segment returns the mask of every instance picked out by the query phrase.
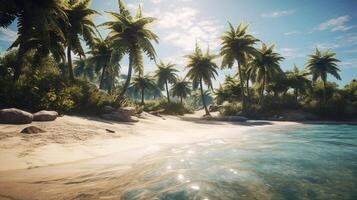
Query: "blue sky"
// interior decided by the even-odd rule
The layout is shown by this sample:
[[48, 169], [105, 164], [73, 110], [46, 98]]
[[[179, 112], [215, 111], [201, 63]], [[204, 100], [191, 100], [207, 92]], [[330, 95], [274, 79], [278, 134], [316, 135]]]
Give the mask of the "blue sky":
[[[220, 43], [219, 38], [228, 27], [227, 20], [236, 25], [242, 22], [250, 24], [249, 32], [267, 44], [276, 44], [277, 51], [287, 58], [280, 64], [284, 70], [292, 68], [295, 63], [299, 68], [303, 68], [308, 54], [313, 53], [315, 48], [330, 49], [337, 53], [337, 58], [341, 60], [340, 65], [342, 81], [337, 81], [330, 77], [330, 80], [336, 81], [341, 85], [345, 84], [357, 77], [357, 11], [357, 1], [352, 0], [274, 0], [146, 0], [127, 0], [128, 7], [134, 12], [138, 4], [142, 4], [144, 15], [156, 17], [158, 19], [153, 28], [160, 38], [160, 43], [155, 45], [159, 59], [176, 63], [179, 69], [183, 71], [185, 62], [183, 55], [193, 51], [196, 38], [204, 49], [209, 45], [212, 52], [218, 52]], [[103, 14], [95, 17], [95, 22], [99, 24], [110, 19], [103, 11], [118, 11], [117, 0], [92, 0], [92, 7]], [[4, 51], [16, 37], [16, 26], [12, 25], [8, 30], [0, 29], [0, 51]], [[236, 69], [221, 71], [215, 85], [224, 80], [224, 74], [234, 74]], [[145, 72], [155, 71], [155, 64], [145, 58]], [[122, 61], [122, 73], [126, 73], [127, 58]], [[106, 30], [101, 29], [101, 33], [105, 36]], [[220, 64], [220, 58], [216, 61]]]

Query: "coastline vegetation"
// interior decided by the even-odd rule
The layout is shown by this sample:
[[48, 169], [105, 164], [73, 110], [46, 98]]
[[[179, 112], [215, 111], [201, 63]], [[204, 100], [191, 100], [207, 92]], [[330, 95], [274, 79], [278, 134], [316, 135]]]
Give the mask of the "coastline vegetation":
[[[180, 77], [174, 63], [159, 62], [153, 44], [159, 42], [159, 37], [151, 30], [150, 25], [157, 19], [143, 15], [140, 5], [134, 16], [130, 13], [123, 1], [119, 0], [119, 8], [117, 13], [111, 12], [104, 13], [112, 16], [114, 20], [96, 26], [93, 21], [93, 16], [101, 13], [89, 8], [91, 0], [64, 0], [16, 1], [9, 1], [4, 11], [0, 13], [0, 27], [6, 28], [17, 20], [18, 37], [5, 53], [0, 56], [0, 108], [15, 107], [31, 111], [44, 109], [55, 110], [64, 113], [98, 114], [105, 105], [116, 107], [131, 105], [146, 111], [159, 111], [166, 114], [185, 114], [199, 108], [205, 108], [205, 115], [209, 116], [214, 106], [224, 115], [243, 115], [251, 118], [264, 119], [271, 118], [287, 111], [300, 111], [315, 115], [317, 119], [350, 120], [357, 116], [357, 81], [353, 80], [343, 87], [339, 87], [331, 78], [341, 79], [339, 72], [339, 61], [331, 50], [322, 51], [318, 49], [309, 56], [304, 67], [294, 66], [292, 70], [283, 71], [280, 62], [284, 59], [275, 49], [275, 45], [267, 45], [248, 33], [248, 25], [241, 24], [236, 27], [229, 23], [227, 31], [221, 35], [221, 50], [215, 54], [202, 50], [198, 43], [192, 53], [182, 58], [186, 60], [186, 75]], [[220, 75], [218, 69], [235, 68], [237, 74], [226, 76], [223, 83], [216, 89], [211, 82]], [[143, 59], [144, 55], [157, 65], [157, 70], [153, 73], [145, 73]], [[125, 75], [121, 74], [121, 63], [124, 57], [129, 59], [128, 71]], [[99, 34], [98, 27], [107, 29], [110, 33], [104, 38]], [[222, 57], [222, 63], [215, 62], [218, 57]]]

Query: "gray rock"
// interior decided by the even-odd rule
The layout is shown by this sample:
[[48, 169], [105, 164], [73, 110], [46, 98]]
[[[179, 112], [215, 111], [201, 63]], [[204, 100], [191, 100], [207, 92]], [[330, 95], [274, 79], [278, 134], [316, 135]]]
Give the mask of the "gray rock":
[[104, 105], [103, 112], [103, 113], [107, 114], [116, 111], [114, 110], [116, 109], [111, 106], [107, 106], [109, 105], [105, 106]]
[[21, 131], [21, 133], [28, 134], [34, 134], [47, 132], [42, 129], [35, 126], [30, 126], [25, 128]]
[[57, 112], [55, 111], [51, 111], [43, 110], [33, 114], [33, 121], [52, 121], [57, 120], [55, 119], [59, 116]]
[[209, 111], [212, 112], [217, 112], [219, 110], [219, 106], [215, 105], [210, 105], [209, 107]]
[[0, 123], [9, 124], [27, 124], [32, 122], [33, 120], [33, 116], [31, 113], [18, 109], [14, 108], [10, 108], [8, 109], [4, 109], [0, 110]]

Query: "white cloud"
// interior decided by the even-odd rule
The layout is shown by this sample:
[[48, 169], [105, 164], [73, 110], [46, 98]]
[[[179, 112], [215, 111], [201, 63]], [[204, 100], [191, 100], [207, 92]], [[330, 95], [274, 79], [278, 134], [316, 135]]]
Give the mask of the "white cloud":
[[12, 30], [8, 28], [7, 29], [3, 28], [0, 28], [0, 41], [5, 41], [12, 42], [16, 40], [17, 36], [17, 32]]
[[[164, 2], [164, 0], [149, 0], [152, 2], [150, 3], [157, 4]], [[189, 2], [193, 0], [191, 0], [177, 0], [183, 2]], [[171, 1], [172, 1], [173, 0], [171, 0]], [[167, 1], [166, 0], [166, 2], [167, 2]]]
[[343, 61], [339, 64], [343, 67], [353, 68], [357, 68], [357, 59], [348, 59], [350, 60]]
[[294, 13], [294, 11], [292, 10], [279, 10], [281, 11], [276, 11], [268, 13], [265, 13], [261, 14], [261, 16], [267, 18], [280, 17], [290, 15]]
[[278, 47], [277, 52], [279, 52], [284, 58], [289, 59], [301, 57], [304, 57], [304, 55], [305, 54], [301, 53], [300, 49], [296, 48], [279, 48]]
[[314, 45], [316, 47], [320, 49], [332, 49], [339, 48], [340, 46], [340, 44], [329, 42], [325, 42], [321, 43], [318, 43]]
[[189, 7], [179, 7], [169, 11], [160, 12], [161, 10], [157, 9], [150, 13], [147, 13], [148, 16], [153, 16], [158, 19], [157, 26], [161, 33], [162, 37], [162, 41], [180, 48], [184, 51], [190, 51], [194, 49], [196, 39], [202, 46], [209, 45], [212, 50], [217, 49], [219, 45], [219, 41], [218, 38], [223, 28], [217, 21], [211, 19], [207, 19], [201, 20], [199, 17], [199, 13], [196, 9]]
[[330, 30], [334, 32], [337, 31], [344, 31], [348, 30], [352, 28], [354, 28], [354, 26], [349, 26], [346, 24], [350, 19], [350, 17], [346, 15], [345, 16], [341, 16], [336, 18], [333, 18], [327, 21], [320, 24], [318, 29], [321, 31], [326, 30]]
[[285, 32], [284, 35], [286, 36], [297, 35], [302, 33], [299, 31], [292, 31], [288, 32]]

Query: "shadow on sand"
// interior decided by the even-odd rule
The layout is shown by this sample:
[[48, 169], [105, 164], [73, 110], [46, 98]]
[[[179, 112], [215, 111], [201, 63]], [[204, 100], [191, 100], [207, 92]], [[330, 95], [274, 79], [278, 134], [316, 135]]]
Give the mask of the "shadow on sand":
[[220, 121], [217, 119], [205, 120], [205, 119], [189, 116], [180, 116], [180, 119], [191, 122], [196, 123], [202, 124], [221, 125], [226, 125], [227, 123], [229, 124], [245, 126], [258, 126], [271, 125], [274, 123], [267, 121], [258, 121], [254, 120], [242, 121]]

